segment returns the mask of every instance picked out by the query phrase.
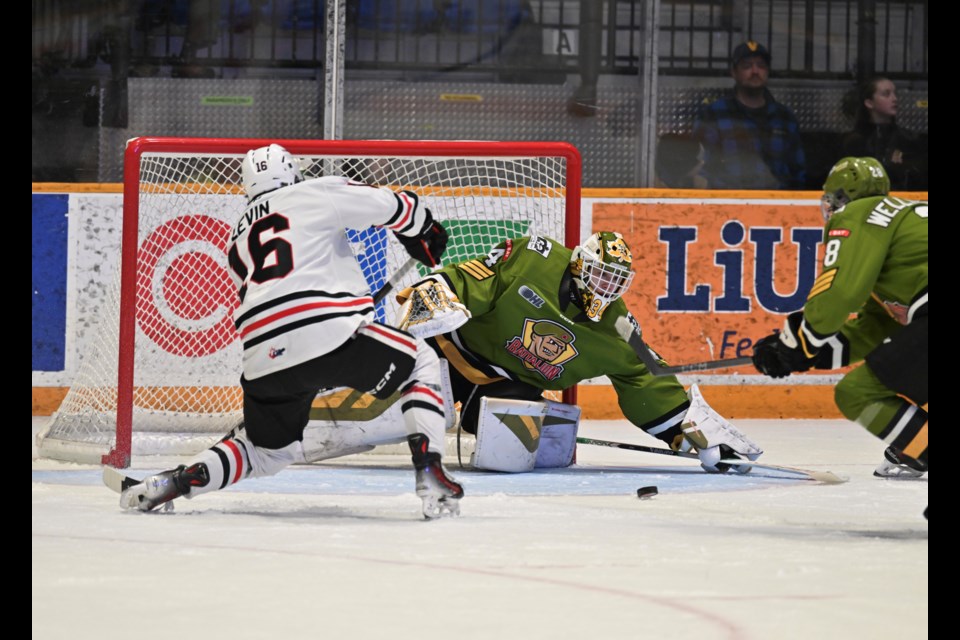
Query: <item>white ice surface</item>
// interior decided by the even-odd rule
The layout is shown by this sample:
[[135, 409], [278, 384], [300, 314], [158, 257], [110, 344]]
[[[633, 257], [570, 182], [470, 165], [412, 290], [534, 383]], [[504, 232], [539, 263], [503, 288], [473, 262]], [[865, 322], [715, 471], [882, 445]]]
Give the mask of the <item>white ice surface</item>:
[[[422, 522], [407, 457], [368, 454], [286, 469], [272, 478], [245, 481], [224, 491], [177, 502], [174, 513], [132, 513], [119, 510], [117, 496], [101, 484], [99, 468], [33, 459], [32, 538], [32, 638], [45, 640], [244, 639], [481, 640], [687, 640], [916, 640], [928, 636], [928, 524], [921, 515], [927, 504], [928, 480], [883, 480], [872, 477], [884, 445], [857, 426], [844, 421], [738, 421], [737, 425], [767, 451], [760, 462], [831, 471], [850, 479], [846, 484], [822, 485], [771, 474], [708, 476], [694, 460], [580, 444], [576, 465], [568, 469], [512, 475], [457, 470], [456, 459], [445, 461], [466, 487], [461, 518]], [[580, 427], [583, 436], [656, 446], [661, 444], [622, 421], [590, 421]], [[638, 500], [635, 489], [651, 484], [660, 489], [653, 499]], [[136, 460], [130, 475], [141, 476], [156, 468]]]

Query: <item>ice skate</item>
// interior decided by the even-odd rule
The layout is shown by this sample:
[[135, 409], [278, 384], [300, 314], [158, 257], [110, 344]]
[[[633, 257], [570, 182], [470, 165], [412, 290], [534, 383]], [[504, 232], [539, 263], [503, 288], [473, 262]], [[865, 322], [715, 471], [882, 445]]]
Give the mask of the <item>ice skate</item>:
[[189, 493], [191, 486], [203, 486], [210, 480], [206, 465], [202, 463], [197, 463], [188, 468], [184, 464], [174, 469], [147, 477], [141, 482], [123, 491], [120, 497], [120, 506], [124, 509], [137, 509], [141, 511], [151, 511], [162, 504], [164, 511], [174, 510], [172, 500]]
[[445, 471], [439, 454], [427, 451], [428, 438], [420, 433], [408, 438], [416, 471], [416, 495], [422, 499], [422, 513], [427, 520], [449, 516], [458, 516], [460, 512], [459, 501], [464, 495], [462, 486]]
[[885, 478], [912, 479], [923, 477], [927, 470], [927, 465], [920, 461], [909, 457], [890, 446], [884, 452], [884, 458], [874, 471], [874, 476]]

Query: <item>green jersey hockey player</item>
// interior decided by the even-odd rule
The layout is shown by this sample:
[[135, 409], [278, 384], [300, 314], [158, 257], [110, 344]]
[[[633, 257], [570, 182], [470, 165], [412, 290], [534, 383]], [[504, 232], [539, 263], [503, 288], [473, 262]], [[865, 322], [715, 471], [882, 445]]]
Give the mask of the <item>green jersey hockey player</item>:
[[927, 470], [927, 411], [923, 408], [928, 402], [928, 319], [927, 308], [928, 202], [889, 197], [890, 182], [881, 164], [876, 159], [847, 157], [835, 164], [825, 181], [821, 207], [826, 223], [824, 234], [825, 249], [822, 267], [802, 309], [788, 316], [783, 330], [757, 341], [752, 361], [760, 372], [776, 378], [813, 368], [832, 369], [866, 361], [843, 377], [835, 389], [835, 402], [845, 417], [860, 424], [888, 444], [884, 460], [874, 473], [879, 476], [920, 476]]
[[[724, 457], [744, 457], [755, 460], [763, 451], [712, 409], [694, 384], [688, 394], [675, 376], [653, 376], [624, 338], [623, 332], [639, 329], [621, 297], [634, 279], [631, 251], [620, 233], [600, 231], [573, 250], [550, 238], [535, 236], [506, 240], [492, 248], [487, 255], [443, 267], [401, 293], [400, 327], [422, 338], [450, 363], [453, 399], [461, 404], [460, 423], [465, 431], [477, 434], [476, 467], [507, 471], [522, 471], [541, 466], [563, 466], [571, 463], [576, 430], [551, 435], [550, 414], [570, 406], [543, 400], [543, 390], [563, 390], [586, 379], [607, 376], [617, 393], [620, 409], [631, 423], [677, 450], [696, 450], [707, 471], [725, 471], [730, 468], [717, 462]], [[511, 438], [485, 437], [484, 430], [501, 428], [492, 416], [506, 413], [547, 418], [535, 425], [513, 429], [526, 448], [517, 445], [515, 462], [510, 462], [509, 448], [500, 445]], [[747, 466], [735, 468], [746, 473]]]

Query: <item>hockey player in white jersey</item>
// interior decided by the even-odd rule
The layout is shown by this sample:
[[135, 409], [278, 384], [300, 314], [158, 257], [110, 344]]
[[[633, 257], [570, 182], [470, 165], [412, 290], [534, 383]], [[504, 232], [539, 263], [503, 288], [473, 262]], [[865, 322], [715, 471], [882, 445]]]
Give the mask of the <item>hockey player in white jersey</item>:
[[242, 180], [249, 204], [232, 229], [227, 259], [241, 300], [234, 319], [243, 345], [243, 425], [186, 464], [149, 477], [121, 493], [121, 507], [148, 511], [182, 496], [188, 498], [224, 488], [245, 478], [272, 475], [293, 463], [305, 462], [302, 440], [312, 402], [320, 388], [346, 386], [386, 399], [397, 391], [416, 474], [416, 489], [426, 519], [458, 513], [463, 489], [440, 463], [445, 443], [446, 407], [442, 399], [439, 358], [422, 340], [396, 328], [374, 321], [374, 298], [347, 241], [345, 228], [383, 227], [393, 232], [411, 256], [428, 266], [436, 266], [447, 245], [447, 233], [412, 191], [393, 191], [334, 176], [304, 180], [297, 159], [277, 144], [249, 151], [242, 163]]

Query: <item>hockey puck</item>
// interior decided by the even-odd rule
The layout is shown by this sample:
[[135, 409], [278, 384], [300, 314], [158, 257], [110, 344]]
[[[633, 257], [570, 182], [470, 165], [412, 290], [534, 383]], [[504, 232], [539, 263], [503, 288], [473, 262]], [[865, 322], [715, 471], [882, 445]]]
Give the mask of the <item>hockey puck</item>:
[[651, 498], [654, 496], [658, 495], [658, 490], [656, 486], [648, 486], [644, 487], [637, 488], [637, 496], [642, 499]]

